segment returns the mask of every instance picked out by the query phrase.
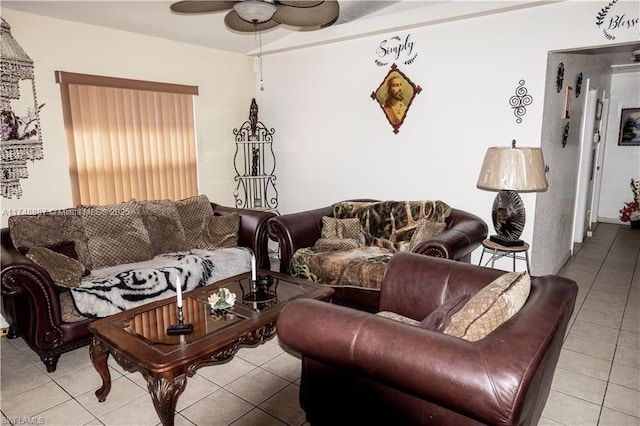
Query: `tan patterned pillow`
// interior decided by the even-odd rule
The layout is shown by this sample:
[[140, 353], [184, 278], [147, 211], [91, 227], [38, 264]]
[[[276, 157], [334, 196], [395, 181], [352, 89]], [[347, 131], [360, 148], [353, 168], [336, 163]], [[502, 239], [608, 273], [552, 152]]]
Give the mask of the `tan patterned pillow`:
[[389, 311], [381, 311], [376, 313], [376, 315], [382, 317], [407, 324], [415, 326], [420, 326], [420, 321]]
[[357, 218], [337, 219], [332, 217], [324, 216], [322, 219], [322, 226], [321, 237], [331, 239], [341, 238], [350, 239], [354, 239], [359, 241], [362, 234], [361, 226], [359, 221]]
[[48, 246], [66, 241], [74, 241], [78, 259], [90, 270], [92, 266], [83, 224], [75, 208], [61, 211], [54, 211], [36, 215], [25, 215], [11, 216], [8, 220], [11, 238], [15, 247], [30, 247]]
[[361, 229], [359, 220], [357, 218], [339, 219], [323, 215], [322, 222], [321, 238], [315, 243], [315, 247], [321, 248], [340, 249], [350, 249], [359, 247], [361, 238]]
[[531, 283], [529, 274], [525, 272], [513, 272], [504, 274], [482, 289], [469, 300], [451, 319], [449, 324], [445, 329], [443, 333], [462, 338], [469, 341], [476, 341], [482, 339], [510, 318], [521, 309], [529, 296]]
[[210, 216], [205, 218], [202, 231], [201, 249], [209, 250], [213, 250], [221, 248], [229, 248], [237, 246], [240, 217], [238, 212], [232, 212], [227, 214], [219, 216]]
[[416, 246], [422, 242], [427, 240], [444, 231], [446, 227], [446, 223], [442, 222], [433, 222], [427, 219], [423, 219], [419, 221], [419, 222], [411, 238], [409, 246], [409, 250], [413, 251]]
[[135, 200], [118, 204], [105, 206], [78, 207], [88, 241], [88, 246], [93, 264], [93, 269], [98, 269], [110, 266], [147, 260], [153, 258], [153, 252], [149, 236], [140, 215], [140, 206]]
[[56, 284], [65, 287], [78, 287], [85, 269], [84, 265], [80, 262], [72, 258], [43, 247], [31, 247], [27, 253], [26, 256], [39, 266], [46, 270]]
[[173, 201], [167, 200], [155, 200], [153, 201], [140, 201], [141, 215], [144, 225], [148, 232], [154, 255], [165, 253], [182, 251], [187, 250], [186, 238], [177, 209]]
[[175, 203], [185, 235], [187, 249], [197, 248], [202, 245], [202, 232], [205, 219], [213, 215], [213, 210], [206, 194], [192, 197], [174, 202]]

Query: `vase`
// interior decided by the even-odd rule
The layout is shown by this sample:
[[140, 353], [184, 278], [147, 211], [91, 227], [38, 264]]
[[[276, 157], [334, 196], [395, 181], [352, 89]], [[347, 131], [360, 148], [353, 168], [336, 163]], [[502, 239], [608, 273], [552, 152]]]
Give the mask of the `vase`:
[[640, 229], [640, 220], [630, 220], [630, 224], [632, 229]]

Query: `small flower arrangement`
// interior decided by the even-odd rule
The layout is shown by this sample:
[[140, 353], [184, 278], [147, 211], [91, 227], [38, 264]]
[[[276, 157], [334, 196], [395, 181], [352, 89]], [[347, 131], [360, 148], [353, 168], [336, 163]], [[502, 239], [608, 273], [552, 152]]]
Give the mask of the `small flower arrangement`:
[[210, 305], [213, 309], [223, 309], [232, 307], [235, 303], [236, 299], [236, 294], [231, 292], [229, 289], [223, 287], [218, 289], [218, 292], [212, 294], [208, 297], [208, 301]]
[[624, 202], [624, 207], [619, 212], [620, 214], [619, 219], [624, 222], [640, 220], [640, 181], [637, 182], [632, 178], [630, 182], [630, 186], [632, 191], [633, 197], [633, 201], [629, 202]]
[[1, 141], [14, 140], [21, 140], [28, 139], [38, 134], [37, 112], [38, 113], [45, 104], [41, 104], [37, 109], [37, 111], [34, 108], [27, 108], [27, 116], [21, 117], [16, 116], [12, 110], [5, 110], [0, 113], [1, 123]]

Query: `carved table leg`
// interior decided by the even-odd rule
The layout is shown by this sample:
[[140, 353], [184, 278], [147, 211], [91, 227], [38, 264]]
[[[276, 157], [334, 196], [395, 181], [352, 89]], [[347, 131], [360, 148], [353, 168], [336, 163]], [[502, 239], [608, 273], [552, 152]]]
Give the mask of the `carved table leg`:
[[178, 398], [185, 388], [187, 379], [186, 375], [183, 374], [170, 380], [164, 377], [155, 377], [152, 375], [147, 375], [147, 381], [148, 389], [152, 398], [154, 406], [163, 426], [174, 426], [174, 416]]
[[100, 375], [103, 381], [102, 387], [95, 392], [99, 402], [103, 402], [109, 394], [111, 387], [111, 381], [110, 374], [107, 362], [108, 361], [109, 351], [106, 345], [101, 341], [95, 337], [92, 340], [90, 347], [90, 357], [94, 367]]

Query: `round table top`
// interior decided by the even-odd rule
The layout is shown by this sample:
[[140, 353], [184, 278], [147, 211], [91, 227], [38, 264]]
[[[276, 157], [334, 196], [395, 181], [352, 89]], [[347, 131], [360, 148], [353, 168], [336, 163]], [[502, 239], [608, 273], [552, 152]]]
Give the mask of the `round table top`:
[[495, 250], [506, 252], [519, 252], [526, 251], [529, 249], [529, 245], [526, 241], [520, 246], [504, 246], [497, 243], [489, 239], [485, 239], [482, 243], [484, 247]]

